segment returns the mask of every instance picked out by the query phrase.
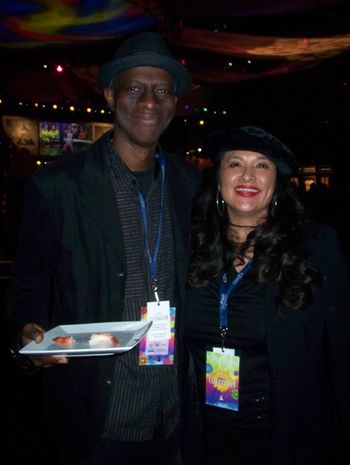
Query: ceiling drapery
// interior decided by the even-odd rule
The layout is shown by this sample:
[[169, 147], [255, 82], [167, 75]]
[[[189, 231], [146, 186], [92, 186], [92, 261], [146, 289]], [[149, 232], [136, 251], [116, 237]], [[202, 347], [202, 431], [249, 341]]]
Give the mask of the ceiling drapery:
[[[340, 34], [332, 22], [333, 10], [329, 10], [329, 16], [322, 15], [323, 23], [318, 36], [316, 20], [310, 23], [310, 29], [313, 33], [299, 34], [297, 24], [287, 35], [267, 33], [261, 34], [244, 33], [226, 29], [225, 21], [237, 26], [256, 24], [259, 30], [268, 16], [270, 25], [288, 21], [288, 14], [292, 15], [292, 24], [296, 24], [295, 13], [308, 13], [310, 19], [313, 12], [323, 13], [326, 7], [344, 6], [346, 2], [334, 0], [299, 0], [278, 2], [278, 9], [275, 1], [239, 0], [232, 2], [217, 0], [209, 9], [201, 1], [169, 0], [165, 2], [153, 0], [35, 0], [2, 0], [2, 21], [0, 25], [0, 52], [4, 63], [8, 62], [1, 90], [19, 98], [55, 98], [61, 94], [64, 99], [87, 98], [83, 90], [97, 92], [94, 82], [98, 67], [108, 54], [108, 60], [121, 39], [125, 36], [139, 30], [156, 29], [164, 34], [177, 57], [185, 61], [192, 72], [196, 85], [226, 84], [299, 71], [317, 65], [322, 61], [350, 52], [350, 22], [346, 31], [343, 20]], [[48, 74], [39, 69], [40, 57], [54, 59], [68, 62], [69, 69], [63, 77], [50, 73], [50, 79], [61, 81], [56, 84], [47, 82]], [[84, 84], [74, 90], [80, 78]], [[332, 33], [325, 34], [325, 23]], [[204, 28], [203, 23], [212, 26]]]

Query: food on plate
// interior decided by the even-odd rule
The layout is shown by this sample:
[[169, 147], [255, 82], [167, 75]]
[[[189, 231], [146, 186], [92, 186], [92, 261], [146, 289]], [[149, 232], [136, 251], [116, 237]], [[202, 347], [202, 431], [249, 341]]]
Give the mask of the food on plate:
[[119, 341], [117, 337], [108, 332], [97, 332], [90, 335], [89, 342], [90, 347], [95, 347], [93, 348], [100, 347], [98, 348], [111, 347], [115, 347], [119, 345]]
[[71, 336], [57, 336], [59, 337], [54, 337], [53, 340], [55, 343], [56, 344], [61, 345], [67, 347], [72, 347], [75, 342], [74, 338]]

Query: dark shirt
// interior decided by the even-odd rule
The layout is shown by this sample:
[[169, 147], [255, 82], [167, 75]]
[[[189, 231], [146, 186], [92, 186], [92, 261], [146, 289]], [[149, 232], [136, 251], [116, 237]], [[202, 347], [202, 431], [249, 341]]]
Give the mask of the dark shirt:
[[[134, 349], [116, 357], [113, 383], [114, 387], [103, 437], [113, 438], [123, 441], [139, 441], [151, 439], [160, 432], [167, 438], [176, 427], [179, 419], [179, 405], [176, 366], [138, 366], [139, 347], [137, 345]], [[123, 319], [129, 321], [140, 320], [140, 309], [149, 301], [154, 301], [154, 296], [151, 289], [151, 278], [145, 246], [144, 228], [141, 216], [140, 205], [137, 193], [140, 185], [140, 190], [143, 194], [147, 206], [150, 244], [153, 253], [159, 222], [160, 200], [160, 175], [159, 170], [150, 171], [134, 175], [115, 152], [110, 141], [108, 141], [107, 160], [116, 197], [116, 213], [120, 216], [126, 253], [126, 280]], [[158, 261], [158, 287], [160, 300], [169, 300], [171, 305], [175, 305], [175, 263], [173, 229], [167, 193], [165, 188], [163, 224]]]
[[[265, 293], [262, 286], [251, 281], [248, 273], [230, 296], [228, 304], [228, 330], [225, 340], [225, 347], [235, 349], [236, 355], [240, 355], [239, 403], [239, 410], [236, 411], [205, 405], [205, 384], [206, 366], [205, 362], [206, 350], [213, 347], [221, 347], [221, 338], [219, 330], [219, 296], [218, 281], [214, 282], [206, 287], [188, 289], [185, 316], [185, 326], [186, 340], [194, 358], [200, 400], [206, 416], [211, 421], [226, 421], [229, 428], [241, 430], [264, 427], [268, 425], [269, 417], [269, 378], [266, 341], [265, 306]], [[228, 277], [235, 278], [235, 272]]]

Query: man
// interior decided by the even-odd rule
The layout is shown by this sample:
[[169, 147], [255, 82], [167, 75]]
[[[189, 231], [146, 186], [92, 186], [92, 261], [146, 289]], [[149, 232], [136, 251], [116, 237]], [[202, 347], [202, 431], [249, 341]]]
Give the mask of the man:
[[191, 83], [190, 72], [171, 56], [163, 39], [157, 32], [142, 32], [130, 38], [120, 45], [112, 61], [102, 66], [98, 76], [98, 83], [110, 108], [114, 111], [114, 130], [104, 135], [86, 151], [67, 156], [56, 163], [35, 173], [28, 182], [20, 243], [9, 300], [9, 311], [12, 340], [23, 346], [33, 340], [41, 342], [45, 331], [58, 325], [140, 320], [142, 316], [151, 319], [159, 309], [162, 324], [154, 322], [155, 329], [145, 344], [119, 355], [101, 357], [30, 356], [31, 364], [41, 372], [43, 384], [43, 413], [59, 464], [116, 464], [157, 463], [164, 465], [181, 463], [178, 441], [179, 407], [176, 364], [179, 354], [173, 351], [171, 326], [175, 315], [177, 329], [179, 325], [188, 260], [191, 203], [196, 185], [197, 171], [178, 158], [162, 152], [158, 140], [174, 116], [178, 96], [184, 95]]

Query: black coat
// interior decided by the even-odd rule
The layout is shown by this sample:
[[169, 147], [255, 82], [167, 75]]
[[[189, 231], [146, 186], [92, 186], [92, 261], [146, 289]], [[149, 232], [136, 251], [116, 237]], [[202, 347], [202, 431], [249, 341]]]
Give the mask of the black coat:
[[[37, 323], [48, 329], [61, 324], [119, 321], [123, 319], [124, 288], [126, 279], [126, 262], [121, 225], [116, 206], [115, 196], [103, 153], [103, 137], [86, 151], [70, 155], [48, 167], [40, 169], [29, 180], [25, 194], [25, 206], [19, 247], [14, 270], [14, 276], [9, 295], [9, 316], [13, 345], [18, 339], [18, 335], [23, 324], [30, 322]], [[73, 438], [75, 443], [89, 436], [97, 436], [103, 427], [114, 368], [113, 357], [71, 359], [68, 365], [42, 371], [44, 396], [42, 407], [48, 420], [47, 424], [58, 441], [68, 441]], [[191, 204], [198, 181], [197, 170], [177, 157], [164, 154], [166, 162], [166, 183], [174, 227], [177, 291], [177, 324], [179, 327], [189, 256]]]
[[[301, 311], [286, 310], [281, 316], [274, 311], [273, 300], [269, 305], [267, 335], [268, 353], [273, 381], [272, 388], [272, 464], [295, 464], [300, 465], [323, 464], [331, 450], [347, 449], [348, 459], [350, 464], [350, 305], [349, 301], [350, 287], [348, 264], [332, 229], [326, 227], [321, 229], [314, 245], [316, 251], [315, 260], [325, 279], [324, 284], [316, 294], [313, 307]], [[271, 285], [269, 299], [273, 299], [277, 291], [277, 287]], [[340, 431], [335, 428], [339, 423]]]
[[[348, 263], [340, 248], [334, 230], [327, 227], [319, 227], [312, 246], [315, 251], [314, 262], [321, 271], [325, 279], [324, 284], [316, 293], [313, 305], [303, 310], [294, 310], [283, 307], [280, 312], [276, 311], [275, 299], [278, 293], [277, 283], [267, 283], [266, 320], [266, 341], [271, 383], [271, 459], [268, 465], [322, 465], [328, 463], [337, 465], [350, 463], [350, 306], [349, 301], [350, 291]], [[185, 343], [194, 354], [203, 349], [203, 334], [196, 334], [196, 329], [191, 326], [185, 329]], [[339, 456], [347, 450], [348, 457], [342, 462]], [[200, 308], [186, 308], [190, 312], [200, 312]]]

